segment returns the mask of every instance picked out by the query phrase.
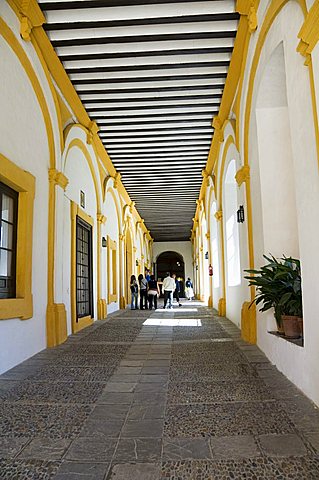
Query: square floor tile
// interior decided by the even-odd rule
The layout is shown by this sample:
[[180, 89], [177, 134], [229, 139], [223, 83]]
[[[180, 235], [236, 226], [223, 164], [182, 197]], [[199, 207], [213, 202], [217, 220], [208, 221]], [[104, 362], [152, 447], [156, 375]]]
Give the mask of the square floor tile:
[[126, 422], [121, 433], [121, 437], [133, 438], [143, 438], [141, 437], [157, 438], [161, 437], [163, 433], [163, 420], [155, 420], [143, 420], [135, 421], [131, 420]]
[[35, 437], [23, 450], [19, 455], [19, 458], [27, 458], [47, 460], [60, 460], [64, 455], [66, 451], [69, 447], [71, 443], [71, 440], [67, 439], [36, 438]]
[[165, 408], [165, 403], [157, 403], [153, 404], [133, 404], [129, 412], [128, 416], [128, 420], [138, 420], [159, 419], [164, 418]]
[[160, 460], [162, 448], [162, 442], [160, 438], [121, 438], [118, 445], [113, 461], [113, 463], [140, 462], [156, 462]]
[[163, 460], [166, 461], [171, 460], [196, 459], [211, 459], [212, 457], [208, 439], [200, 438], [163, 438]]
[[54, 478], [54, 480], [75, 480], [79, 479], [84, 480], [104, 480], [107, 472], [109, 468], [109, 464], [80, 463], [64, 461], [58, 471], [57, 475]]
[[111, 460], [117, 444], [117, 439], [94, 437], [82, 437], [84, 438], [79, 438], [73, 441], [69, 450], [66, 456], [67, 460], [86, 461], [90, 461], [107, 462]]
[[266, 456], [287, 457], [291, 456], [295, 457], [307, 455], [307, 450], [303, 442], [300, 437], [295, 434], [289, 434], [287, 435], [263, 435], [258, 437], [260, 444], [262, 450]]
[[259, 456], [260, 454], [257, 444], [253, 436], [245, 435], [238, 435], [234, 436], [214, 437], [209, 439], [212, 453], [214, 459], [218, 459], [245, 458], [250, 458]]
[[106, 480], [160, 480], [160, 467], [155, 464], [143, 463], [139, 463], [133, 464], [130, 463], [126, 464], [118, 464], [113, 466]]

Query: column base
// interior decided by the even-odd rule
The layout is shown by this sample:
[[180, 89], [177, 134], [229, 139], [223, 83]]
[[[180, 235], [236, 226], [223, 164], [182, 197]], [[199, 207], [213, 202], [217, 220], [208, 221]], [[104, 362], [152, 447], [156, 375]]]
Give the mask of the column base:
[[257, 339], [256, 318], [256, 305], [248, 301], [243, 303], [241, 311], [241, 335], [242, 339], [252, 344], [256, 344]]
[[120, 309], [125, 309], [126, 307], [126, 300], [124, 296], [121, 296], [120, 299]]
[[65, 342], [67, 338], [67, 330], [66, 311], [65, 306], [63, 303], [47, 305], [46, 319], [47, 331], [47, 347], [53, 347], [59, 345]]
[[102, 299], [98, 300], [98, 319], [101, 320], [105, 319], [107, 316], [107, 303], [105, 299]]
[[223, 317], [226, 316], [226, 302], [225, 298], [220, 298], [218, 304], [218, 315]]

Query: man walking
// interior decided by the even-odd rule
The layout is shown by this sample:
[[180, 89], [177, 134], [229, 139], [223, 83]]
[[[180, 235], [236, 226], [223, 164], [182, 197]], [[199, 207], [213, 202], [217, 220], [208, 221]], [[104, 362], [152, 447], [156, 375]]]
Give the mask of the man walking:
[[173, 293], [175, 290], [175, 280], [170, 276], [170, 272], [166, 272], [166, 278], [164, 278], [162, 287], [164, 292], [164, 310], [166, 307], [168, 301], [168, 308], [172, 309], [173, 308], [172, 304], [173, 300]]
[[181, 307], [183, 305], [180, 302], [180, 296], [179, 298], [180, 290], [180, 284], [176, 277], [176, 276], [175, 272], [172, 276], [175, 282], [175, 290], [174, 295], [179, 306]]

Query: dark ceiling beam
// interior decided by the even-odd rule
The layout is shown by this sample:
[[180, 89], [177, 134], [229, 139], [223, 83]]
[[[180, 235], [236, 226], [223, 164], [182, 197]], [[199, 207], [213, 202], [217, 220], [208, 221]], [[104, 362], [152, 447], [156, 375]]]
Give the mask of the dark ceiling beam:
[[61, 52], [59, 56], [63, 62], [71, 61], [105, 59], [132, 58], [132, 56], [137, 57], [172, 56], [171, 55], [179, 56], [182, 55], [188, 55], [190, 54], [198, 56], [202, 54], [209, 54], [213, 55], [219, 53], [232, 53], [233, 47], [226, 46], [228, 47], [217, 47], [191, 48], [159, 50], [145, 51], [133, 52], [131, 51], [127, 52], [105, 53], [84, 53], [79, 52], [71, 54], [68, 54]]
[[203, 39], [228, 38], [235, 38], [236, 34], [236, 30], [232, 31], [226, 31], [183, 33], [175, 33], [144, 35], [115, 36], [113, 37], [99, 37], [77, 38], [61, 40], [54, 40], [50, 43], [56, 48], [75, 46], [98, 45], [126, 43], [142, 43], [147, 42], [170, 41], [192, 40]]
[[151, 64], [120, 66], [104, 67], [106, 66], [97, 67], [95, 66], [78, 68], [80, 67], [70, 67], [65, 69], [68, 74], [89, 73], [107, 73], [133, 71], [153, 70], [170, 69], [197, 68], [227, 67], [229, 66], [230, 61], [220, 61], [200, 62], [200, 60], [197, 62], [184, 62], [173, 64], [170, 63], [166, 64]]
[[44, 27], [46, 31], [65, 30], [74, 29], [72, 30], [85, 29], [92, 29], [107, 28], [152, 25], [162, 25], [174, 23], [185, 23], [212, 22], [238, 20], [239, 16], [237, 13], [219, 13], [214, 14], [186, 15], [165, 17], [143, 18], [136, 18], [123, 20], [101, 21], [90, 21], [90, 20], [83, 22], [65, 22], [45, 24]]
[[226, 79], [226, 73], [212, 73], [210, 74], [192, 74], [188, 75], [180, 74], [165, 76], [159, 75], [155, 77], [154, 76], [142, 77], [128, 77], [96, 78], [79, 79], [71, 80], [74, 86], [89, 84], [96, 85], [100, 84], [115, 83], [146, 82], [151, 82], [188, 80], [212, 80], [217, 78], [220, 79]]
[[[195, 3], [201, 2], [204, 0], [82, 0], [78, 1], [74, 0], [76, 1], [72, 1], [71, 9], [82, 9], [112, 7], [131, 6], [148, 5], [165, 4], [188, 3], [190, 2]], [[64, 1], [49, 2], [38, 0], [42, 10], [52, 11], [57, 10], [66, 10], [70, 9], [70, 0]]]

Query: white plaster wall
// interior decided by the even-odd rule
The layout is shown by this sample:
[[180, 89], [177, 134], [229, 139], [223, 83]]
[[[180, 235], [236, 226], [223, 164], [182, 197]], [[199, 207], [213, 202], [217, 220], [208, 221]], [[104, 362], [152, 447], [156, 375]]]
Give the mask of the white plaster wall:
[[178, 253], [183, 256], [185, 267], [185, 278], [190, 277], [194, 283], [193, 275], [192, 256], [192, 246], [190, 241], [178, 241], [174, 242], [153, 242], [153, 262], [156, 262], [157, 257], [162, 253], [168, 251], [173, 251]]
[[[305, 343], [304, 348], [298, 347], [282, 339], [275, 338], [267, 333], [267, 320], [270, 316], [258, 314], [257, 322], [258, 332], [258, 344], [274, 364], [313, 400], [319, 405], [319, 364], [318, 359], [319, 325], [318, 321], [319, 299], [317, 293], [317, 273], [319, 266], [319, 259], [316, 239], [319, 235], [319, 187], [318, 168], [308, 70], [304, 65], [304, 60], [296, 51], [298, 40], [297, 36], [304, 19], [301, 9], [296, 2], [289, 2], [281, 11], [270, 29], [262, 51], [256, 76], [252, 113], [256, 106], [256, 96], [264, 69], [272, 53], [283, 40], [286, 72], [287, 99], [289, 110], [292, 155], [293, 159], [292, 166], [295, 175], [297, 220], [300, 255], [302, 265]], [[260, 184], [256, 164], [259, 152], [256, 135], [256, 122], [252, 115], [250, 126], [249, 159], [252, 166], [251, 177], [256, 267], [260, 265], [263, 248], [263, 240], [255, 229], [262, 214], [259, 192]], [[247, 64], [251, 63], [252, 49]], [[246, 82], [244, 92], [248, 91]]]
[[80, 205], [80, 191], [82, 190], [85, 194], [85, 208], [83, 209], [87, 215], [91, 216], [94, 222], [93, 231], [93, 297], [94, 319], [97, 315], [97, 271], [96, 267], [97, 263], [96, 247], [97, 243], [97, 223], [96, 219], [97, 209], [96, 194], [93, 180], [89, 166], [83, 153], [76, 145], [70, 148], [65, 159], [64, 173], [69, 180], [69, 183], [66, 189], [65, 194], [66, 199], [64, 203], [64, 229], [63, 256], [64, 260], [63, 269], [63, 277], [65, 280], [63, 295], [63, 302], [66, 306], [68, 326], [70, 327], [71, 310], [70, 305], [70, 285], [71, 273], [70, 269], [71, 255], [71, 250], [70, 246], [71, 240], [71, 200]]
[[[0, 374], [33, 355], [46, 347], [46, 329], [45, 322], [47, 299], [47, 252], [48, 190], [48, 180], [49, 152], [44, 120], [33, 89], [25, 72], [13, 51], [0, 35], [1, 80], [0, 97], [0, 152], [10, 160], [36, 177], [36, 188], [34, 206], [33, 241], [32, 276], [33, 310], [33, 318], [26, 320], [12, 319], [0, 321]], [[1, 3], [1, 14], [8, 20], [3, 3]]]

